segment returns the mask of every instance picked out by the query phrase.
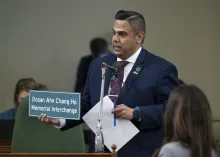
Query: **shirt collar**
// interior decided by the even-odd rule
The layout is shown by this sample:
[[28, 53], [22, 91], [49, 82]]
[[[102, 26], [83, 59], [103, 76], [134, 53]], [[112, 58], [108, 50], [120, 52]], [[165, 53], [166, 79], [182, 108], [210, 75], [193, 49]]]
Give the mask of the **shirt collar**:
[[[140, 47], [134, 54], [124, 61], [128, 61], [129, 63], [133, 63], [133, 65], [136, 61], [141, 51], [142, 47]], [[117, 57], [117, 61], [121, 61], [123, 60]]]

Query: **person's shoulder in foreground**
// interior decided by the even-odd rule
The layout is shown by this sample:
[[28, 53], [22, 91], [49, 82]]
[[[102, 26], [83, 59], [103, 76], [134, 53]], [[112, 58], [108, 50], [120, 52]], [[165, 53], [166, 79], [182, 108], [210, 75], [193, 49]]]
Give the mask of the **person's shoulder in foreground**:
[[10, 108], [12, 109], [8, 109], [7, 111], [1, 113], [0, 115], [0, 119], [14, 119], [15, 117], [15, 108]]
[[[161, 149], [158, 157], [190, 157], [190, 150], [186, 147], [188, 146], [185, 146], [179, 142], [172, 142], [165, 144]], [[217, 157], [217, 154], [213, 151], [212, 153], [212, 157]]]

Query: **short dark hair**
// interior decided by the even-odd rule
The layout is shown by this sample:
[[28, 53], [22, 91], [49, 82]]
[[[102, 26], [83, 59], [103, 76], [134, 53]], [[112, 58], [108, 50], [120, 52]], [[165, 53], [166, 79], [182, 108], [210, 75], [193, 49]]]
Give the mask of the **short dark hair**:
[[47, 91], [48, 89], [48, 88], [45, 84], [37, 83], [36, 83], [32, 89], [33, 90], [43, 90]]
[[18, 100], [18, 96], [20, 92], [24, 91], [28, 92], [35, 86], [36, 82], [33, 78], [23, 78], [19, 80], [18, 81], [16, 84], [14, 94], [14, 104], [17, 106], [19, 104]]
[[[120, 10], [116, 13], [115, 18], [117, 20], [127, 20], [129, 24], [135, 33], [138, 33], [142, 31], [145, 33], [146, 33], [145, 19], [144, 19], [143, 15], [142, 15], [139, 13], [134, 11], [130, 11]], [[143, 45], [144, 40], [143, 38], [142, 43]]]
[[92, 53], [95, 57], [99, 57], [100, 54], [104, 52], [107, 48], [108, 45], [106, 40], [102, 38], [95, 38], [91, 40], [90, 44], [90, 48], [92, 52]]

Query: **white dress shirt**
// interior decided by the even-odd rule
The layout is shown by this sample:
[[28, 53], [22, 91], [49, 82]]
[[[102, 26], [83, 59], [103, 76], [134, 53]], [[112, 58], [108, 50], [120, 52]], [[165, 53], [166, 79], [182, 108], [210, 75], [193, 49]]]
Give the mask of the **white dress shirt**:
[[[126, 61], [130, 62], [124, 67], [124, 73], [123, 82], [125, 82], [129, 74], [137, 59], [141, 51], [142, 47], [140, 47], [134, 54], [127, 59], [125, 60], [123, 60], [117, 57], [117, 61]], [[60, 119], [60, 126], [55, 126], [55, 127], [60, 129], [61, 128], [65, 126], [66, 122], [66, 120], [64, 119]]]

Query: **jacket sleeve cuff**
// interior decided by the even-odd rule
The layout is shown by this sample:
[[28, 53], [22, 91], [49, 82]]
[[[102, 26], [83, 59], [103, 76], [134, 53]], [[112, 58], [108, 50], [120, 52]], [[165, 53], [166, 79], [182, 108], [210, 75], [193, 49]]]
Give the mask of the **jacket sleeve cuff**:
[[60, 125], [58, 126], [59, 125], [54, 125], [55, 128], [60, 129], [64, 127], [66, 123], [66, 120], [64, 119], [60, 119]]

